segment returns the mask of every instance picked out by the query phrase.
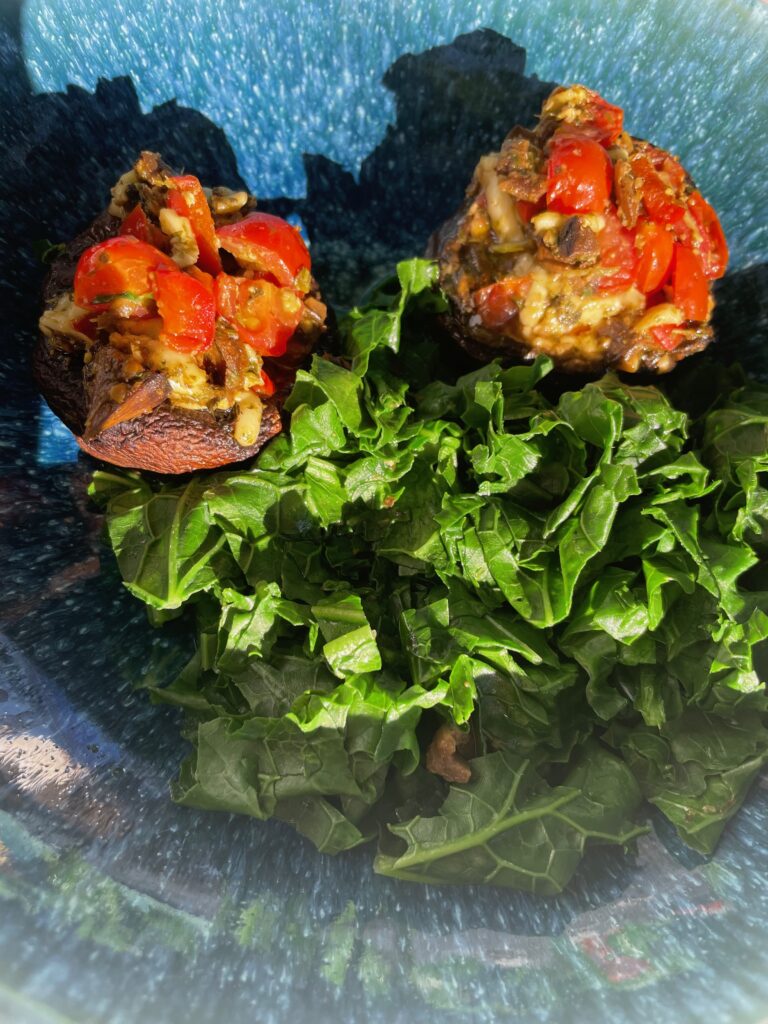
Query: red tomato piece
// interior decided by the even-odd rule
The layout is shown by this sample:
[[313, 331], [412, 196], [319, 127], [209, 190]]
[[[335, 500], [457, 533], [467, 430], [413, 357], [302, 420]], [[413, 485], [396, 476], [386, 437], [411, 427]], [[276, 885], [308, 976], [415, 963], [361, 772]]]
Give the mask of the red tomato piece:
[[275, 394], [276, 388], [275, 384], [266, 371], [262, 368], [261, 373], [262, 383], [252, 389], [259, 394], [264, 396], [269, 397]]
[[648, 160], [655, 171], [662, 172], [672, 188], [677, 191], [685, 184], [686, 174], [682, 166], [677, 159], [665, 150], [646, 143], [641, 152], [637, 154], [637, 158], [644, 158]]
[[170, 346], [183, 352], [196, 352], [209, 348], [215, 338], [216, 308], [213, 293], [192, 276], [178, 269], [170, 270], [161, 268], [156, 271], [154, 285], [158, 311], [163, 322], [162, 338]]
[[636, 244], [640, 252], [636, 275], [636, 286], [646, 294], [656, 291], [664, 282], [671, 264], [674, 247], [674, 240], [672, 234], [662, 226], [653, 222], [645, 221], [638, 226], [636, 237]]
[[196, 266], [185, 267], [185, 272], [206, 288], [212, 295], [215, 290], [215, 280], [214, 276], [201, 270]]
[[707, 320], [709, 309], [709, 286], [700, 259], [692, 249], [678, 243], [675, 247], [672, 285], [673, 301], [682, 311], [687, 320], [703, 322]]
[[90, 315], [86, 315], [75, 320], [72, 325], [74, 329], [92, 340], [96, 340], [98, 332], [94, 318]]
[[666, 350], [672, 350], [677, 347], [682, 337], [679, 329], [670, 325], [658, 326], [660, 327], [651, 328], [649, 332], [656, 343]]
[[686, 173], [682, 166], [677, 159], [669, 154], [665, 153], [661, 168], [671, 183], [674, 189], [678, 190], [682, 189], [686, 181]]
[[167, 256], [154, 247], [129, 235], [124, 235], [107, 239], [85, 250], [79, 259], [74, 278], [74, 300], [76, 305], [94, 311], [108, 309], [111, 303], [117, 299], [131, 301], [144, 309], [152, 297], [152, 286], [150, 276], [157, 268], [176, 269], [176, 264]]
[[146, 242], [162, 250], [167, 250], [168, 244], [168, 239], [161, 230], [149, 221], [140, 204], [138, 204], [123, 220], [120, 226], [119, 234], [133, 236], [141, 241]]
[[497, 329], [502, 328], [517, 316], [519, 309], [519, 300], [525, 296], [530, 288], [531, 280], [530, 276], [515, 278], [507, 278], [488, 286], [476, 290], [472, 296], [479, 315], [484, 325], [490, 329]]
[[532, 202], [524, 200], [517, 200], [517, 211], [521, 220], [525, 223], [529, 222], [533, 216], [545, 209], [545, 198], [543, 197], [536, 202]]
[[563, 119], [557, 130], [557, 135], [565, 135], [571, 132], [580, 137], [587, 137], [607, 147], [613, 144], [622, 132], [624, 114], [621, 108], [609, 103], [596, 92], [580, 86], [574, 89], [558, 90], [569, 94], [569, 109], [567, 113], [567, 120]]
[[714, 209], [703, 197], [700, 192], [694, 191], [688, 198], [688, 208], [699, 229], [701, 240], [697, 247], [706, 277], [713, 279], [722, 278], [728, 265], [729, 252], [727, 242], [719, 219]]
[[119, 234], [132, 236], [144, 242], [150, 242], [149, 233], [150, 224], [140, 204], [137, 204], [130, 213], [126, 215], [121, 224]]
[[281, 218], [267, 213], [254, 212], [237, 222], [219, 228], [218, 233], [219, 244], [243, 264], [253, 265], [261, 271], [272, 276], [279, 286], [293, 286], [298, 274], [303, 270], [309, 271], [311, 267], [309, 252], [298, 230]]
[[624, 113], [622, 108], [609, 103], [597, 93], [593, 93], [588, 107], [590, 116], [590, 126], [595, 132], [595, 139], [606, 146], [612, 145], [617, 140], [623, 129], [623, 121]]
[[637, 274], [638, 255], [635, 243], [635, 232], [624, 228], [613, 211], [609, 210], [604, 213], [605, 227], [597, 234], [600, 250], [600, 268], [606, 273], [594, 282], [600, 292], [611, 292], [625, 290], [635, 283]]
[[199, 252], [197, 263], [203, 271], [216, 275], [222, 268], [219, 255], [214, 222], [206, 197], [199, 180], [194, 175], [171, 177], [174, 187], [169, 190], [167, 196], [167, 206], [178, 214], [189, 219]]
[[682, 223], [684, 212], [684, 207], [681, 201], [673, 194], [674, 190], [667, 186], [654, 168], [649, 157], [642, 155], [638, 155], [631, 158], [632, 173], [637, 177], [642, 178], [642, 198], [651, 219], [659, 223], [675, 226]]
[[218, 313], [235, 326], [241, 341], [252, 346], [258, 354], [270, 356], [284, 355], [289, 340], [298, 326], [304, 311], [303, 303], [295, 291], [287, 288], [280, 288], [269, 281], [236, 277], [222, 273], [216, 279], [216, 298]]
[[613, 174], [611, 161], [600, 144], [592, 139], [570, 135], [554, 139], [547, 166], [547, 205], [550, 210], [566, 214], [599, 212], [603, 211], [610, 196]]

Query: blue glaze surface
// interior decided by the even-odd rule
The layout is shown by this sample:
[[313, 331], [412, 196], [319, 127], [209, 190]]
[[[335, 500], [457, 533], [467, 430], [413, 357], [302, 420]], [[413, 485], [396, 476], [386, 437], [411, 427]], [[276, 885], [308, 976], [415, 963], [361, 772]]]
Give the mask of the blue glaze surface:
[[[398, 56], [448, 42], [461, 33], [488, 26], [512, 38], [528, 51], [528, 72], [550, 82], [584, 81], [624, 108], [630, 130], [676, 152], [722, 217], [732, 247], [734, 266], [763, 261], [768, 253], [768, 226], [762, 212], [765, 125], [768, 121], [768, 63], [766, 59], [766, 8], [759, 0], [651, 0], [641, 5], [632, 0], [551, 2], [379, 0], [362, 3], [277, 0], [269, 4], [232, 0], [223, 7], [201, 0], [178, 3], [156, 0], [143, 4], [141, 16], [125, 16], [131, 5], [113, 1], [95, 6], [90, 0], [33, 0], [24, 8], [24, 57], [36, 90], [59, 91], [71, 82], [92, 90], [99, 78], [130, 73], [144, 110], [173, 98], [200, 111], [225, 130], [245, 180], [261, 196], [305, 194], [301, 153], [320, 153], [356, 173], [366, 155], [380, 142], [393, 115], [392, 98], [381, 85], [382, 75]], [[499, 142], [511, 125], [499, 124]]]
[[[109, 1], [32, 0], [17, 21], [0, 22], [0, 88], [8, 180], [22, 189], [23, 200], [0, 208], [5, 253], [0, 282], [7, 304], [0, 343], [0, 565], [0, 1021], [128, 1024], [229, 1021], [409, 1024], [422, 1021], [683, 1024], [756, 1024], [768, 1014], [768, 979], [762, 963], [768, 944], [768, 785], [760, 783], [710, 862], [681, 849], [660, 825], [629, 858], [615, 851], [591, 855], [566, 894], [542, 900], [499, 890], [423, 888], [374, 876], [367, 849], [326, 859], [288, 827], [184, 809], [171, 804], [166, 788], [184, 750], [174, 710], [150, 706], [136, 682], [171, 678], [189, 644], [182, 622], [155, 632], [121, 583], [84, 490], [93, 464], [75, 460], [71, 441], [41, 408], [23, 356], [33, 339], [40, 269], [24, 247], [31, 237], [65, 238], [96, 213], [124, 160], [146, 139], [213, 183], [242, 177], [262, 195], [303, 197], [289, 207], [306, 223], [329, 272], [360, 261], [360, 244], [370, 250], [366, 269], [415, 244], [408, 234], [386, 235], [390, 205], [352, 225], [373, 235], [334, 234], [319, 207], [339, 189], [337, 220], [358, 200], [368, 209], [391, 161], [403, 169], [396, 131], [429, 137], [430, 124], [408, 122], [408, 109], [441, 116], [439, 88], [419, 108], [414, 91], [441, 82], [454, 52], [403, 64], [385, 89], [380, 78], [402, 53], [424, 51], [482, 24], [503, 31], [528, 49], [527, 71], [544, 80], [583, 80], [624, 105], [631, 128], [677, 150], [723, 215], [740, 272], [723, 283], [723, 305], [735, 336], [766, 341], [765, 272], [743, 270], [768, 259], [767, 188], [761, 155], [768, 112], [768, 10], [757, 2], [592, 2], [466, 5], [459, 2], [231, 4]], [[194, 111], [153, 107], [174, 98]], [[340, 167], [300, 157], [318, 153]], [[455, 66], [478, 71], [466, 54]], [[129, 73], [136, 89], [114, 80]]]

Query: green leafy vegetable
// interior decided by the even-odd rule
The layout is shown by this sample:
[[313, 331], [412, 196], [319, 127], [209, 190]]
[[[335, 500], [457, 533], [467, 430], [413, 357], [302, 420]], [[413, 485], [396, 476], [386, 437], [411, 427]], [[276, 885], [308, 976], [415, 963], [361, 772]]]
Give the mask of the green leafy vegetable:
[[116, 471], [95, 473], [91, 492], [106, 506], [109, 537], [127, 587], [148, 605], [157, 624], [186, 608], [195, 623], [196, 645], [186, 669], [152, 697], [185, 707], [193, 749], [173, 790], [181, 803], [286, 820], [328, 853], [378, 838], [377, 870], [405, 880], [503, 884], [546, 894], [566, 885], [589, 843], [627, 844], [643, 828], [642, 797], [656, 806], [696, 850], [710, 852], [768, 755], [768, 703], [761, 677], [768, 635], [768, 589], [761, 564], [768, 540], [768, 388], [725, 375], [740, 386], [681, 409], [658, 387], [630, 385], [612, 375], [552, 399], [546, 360], [506, 369], [495, 362], [462, 375], [433, 326], [443, 306], [433, 263], [412, 259], [339, 323], [345, 357], [319, 357], [299, 373], [288, 403], [290, 430], [272, 442], [251, 466], [167, 484]]
[[211, 588], [237, 569], [226, 551], [226, 538], [214, 525], [209, 509], [202, 497], [207, 484], [204, 478], [192, 478], [182, 489], [164, 488], [154, 492], [147, 482], [133, 475], [126, 480], [127, 486], [119, 492], [115, 487], [115, 474], [95, 474], [93, 493], [96, 497], [105, 492], [110, 494], [108, 527], [110, 540], [126, 585], [134, 595], [156, 609], [176, 609], [197, 593]]
[[504, 750], [474, 759], [471, 783], [452, 787], [437, 816], [417, 817], [401, 825], [389, 825], [390, 832], [407, 846], [400, 855], [380, 853], [374, 865], [379, 872], [406, 880], [437, 883], [480, 882], [514, 887], [542, 894], [558, 892], [569, 879], [580, 861], [587, 838], [606, 843], [625, 843], [643, 831], [629, 820], [641, 800], [638, 786], [625, 764], [597, 746], [585, 751], [583, 759], [561, 786], [551, 787], [545, 783], [530, 761]]

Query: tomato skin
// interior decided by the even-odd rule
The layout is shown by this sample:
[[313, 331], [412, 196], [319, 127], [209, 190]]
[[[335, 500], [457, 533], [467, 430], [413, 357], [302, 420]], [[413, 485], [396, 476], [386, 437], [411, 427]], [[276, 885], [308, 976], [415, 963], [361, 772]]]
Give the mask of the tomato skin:
[[215, 290], [215, 280], [214, 276], [202, 270], [195, 265], [185, 268], [185, 272], [201, 284], [209, 293], [214, 294]]
[[673, 260], [673, 272], [672, 283], [673, 301], [682, 311], [687, 320], [702, 322], [706, 321], [709, 313], [709, 286], [700, 259], [690, 247], [676, 243]]
[[534, 216], [545, 209], [545, 198], [543, 197], [536, 202], [532, 202], [520, 199], [516, 200], [517, 210], [520, 220], [527, 224]]
[[216, 277], [216, 303], [219, 314], [231, 323], [237, 329], [241, 342], [248, 344], [259, 354], [269, 356], [280, 356], [286, 352], [288, 343], [298, 326], [304, 311], [303, 305], [294, 291], [286, 288], [279, 288], [269, 281], [236, 277], [222, 273]]
[[714, 209], [703, 197], [700, 192], [694, 191], [688, 198], [688, 208], [698, 227], [702, 237], [699, 247], [700, 254], [705, 275], [710, 279], [718, 279], [724, 275], [728, 264], [729, 254], [727, 242], [719, 219]]
[[274, 382], [262, 367], [261, 372], [262, 383], [251, 390], [265, 397], [270, 397], [275, 394], [276, 387]]
[[669, 325], [651, 328], [649, 333], [652, 335], [654, 342], [666, 350], [670, 351], [677, 347], [682, 337], [679, 329]]
[[199, 179], [191, 175], [170, 177], [173, 187], [168, 191], [166, 203], [168, 207], [178, 214], [189, 219], [199, 252], [197, 263], [203, 271], [215, 275], [223, 269], [219, 255], [214, 221]]
[[150, 224], [140, 204], [137, 204], [130, 213], [127, 214], [121, 223], [119, 233], [121, 235], [129, 235], [134, 237], [141, 241], [149, 243], [150, 241], [149, 232]]
[[213, 295], [200, 281], [178, 269], [171, 270], [160, 268], [155, 273], [154, 290], [159, 313], [163, 321], [162, 339], [171, 347], [183, 352], [193, 353], [208, 349], [214, 340], [216, 319], [216, 307]]
[[310, 254], [298, 230], [280, 217], [256, 211], [239, 221], [219, 228], [218, 233], [219, 245], [244, 263], [253, 263], [262, 271], [273, 276], [279, 286], [292, 286], [301, 270], [311, 270]]
[[92, 340], [96, 340], [98, 333], [97, 327], [94, 318], [88, 314], [74, 321], [72, 325], [77, 331]]
[[636, 274], [636, 286], [646, 294], [656, 291], [665, 281], [672, 261], [674, 246], [674, 240], [672, 234], [662, 226], [653, 222], [645, 221], [638, 226], [636, 240], [640, 253]]
[[529, 276], [514, 278], [507, 278], [495, 283], [476, 290], [472, 296], [479, 315], [485, 327], [492, 329], [499, 329], [503, 327], [517, 316], [521, 299], [527, 294], [531, 284], [531, 277]]
[[570, 134], [554, 138], [547, 165], [547, 208], [553, 211], [566, 214], [602, 212], [610, 196], [613, 176], [613, 169], [610, 159], [600, 144], [590, 138]]
[[682, 189], [686, 181], [686, 173], [682, 166], [677, 159], [669, 154], [665, 153], [661, 168], [665, 173], [671, 182], [673, 187], [678, 190]]
[[163, 251], [167, 251], [168, 239], [161, 230], [149, 221], [140, 204], [136, 205], [126, 216], [120, 224], [119, 235], [130, 235], [141, 241], [148, 243]]
[[621, 108], [606, 101], [598, 93], [593, 93], [589, 106], [590, 112], [590, 126], [595, 133], [595, 138], [605, 146], [610, 146], [617, 140], [623, 129], [624, 112]]
[[85, 250], [78, 261], [74, 279], [74, 298], [75, 304], [91, 311], [105, 311], [116, 298], [123, 298], [141, 305], [152, 296], [151, 273], [159, 268], [175, 270], [177, 265], [167, 256], [154, 247], [129, 235], [120, 235], [105, 240]]
[[637, 274], [638, 255], [635, 243], [635, 232], [623, 227], [614, 212], [611, 210], [604, 213], [605, 226], [598, 236], [600, 251], [600, 266], [612, 269], [610, 273], [596, 280], [595, 285], [600, 292], [608, 292], [623, 291], [635, 283]]
[[642, 192], [642, 198], [650, 218], [658, 223], [676, 226], [682, 223], [685, 210], [683, 204], [674, 196], [669, 194], [668, 188], [654, 168], [650, 159], [643, 154], [631, 157], [632, 174], [643, 179]]

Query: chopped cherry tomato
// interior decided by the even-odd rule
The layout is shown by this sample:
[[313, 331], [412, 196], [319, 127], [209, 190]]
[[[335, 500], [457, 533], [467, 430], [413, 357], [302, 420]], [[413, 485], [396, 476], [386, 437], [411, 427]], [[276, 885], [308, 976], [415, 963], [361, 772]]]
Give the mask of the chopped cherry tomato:
[[602, 212], [610, 196], [613, 173], [611, 161], [600, 143], [588, 138], [570, 136], [554, 139], [547, 166], [547, 205], [550, 210], [567, 214], [597, 212]]
[[267, 397], [274, 395], [276, 388], [275, 384], [266, 371], [262, 368], [261, 373], [262, 383], [252, 389], [256, 392]]
[[655, 342], [663, 348], [669, 351], [675, 349], [684, 337], [679, 328], [669, 325], [664, 325], [656, 328], [652, 328], [650, 332]]
[[669, 325], [665, 325], [651, 328], [649, 332], [656, 343], [666, 350], [672, 350], [676, 348], [682, 338], [679, 328]]
[[126, 215], [121, 224], [119, 234], [122, 235], [130, 235], [144, 242], [150, 243], [149, 230], [150, 224], [140, 204], [137, 204], [130, 213]]
[[699, 229], [701, 240], [696, 247], [700, 255], [704, 272], [709, 279], [721, 278], [724, 274], [727, 266], [729, 254], [727, 243], [719, 218], [713, 208], [697, 190], [688, 197], [688, 208]]
[[635, 243], [635, 232], [623, 227], [612, 209], [604, 213], [605, 227], [597, 234], [600, 251], [600, 267], [609, 272], [594, 282], [598, 290], [602, 292], [622, 291], [630, 287], [636, 280], [637, 273], [638, 255]]
[[236, 327], [241, 341], [252, 346], [258, 354], [272, 356], [279, 356], [285, 353], [289, 339], [295, 331], [303, 315], [304, 306], [296, 292], [288, 288], [279, 288], [269, 281], [236, 277], [222, 273], [216, 277], [216, 296], [218, 312]]
[[686, 173], [677, 159], [665, 150], [647, 143], [645, 143], [636, 158], [646, 158], [655, 171], [663, 173], [674, 190], [679, 191], [686, 182]]
[[219, 244], [245, 265], [253, 265], [261, 271], [272, 276], [279, 286], [293, 286], [301, 270], [310, 271], [311, 264], [309, 252], [298, 230], [281, 218], [267, 213], [255, 212], [238, 221], [218, 229]]
[[645, 221], [638, 226], [636, 237], [636, 244], [640, 251], [640, 255], [636, 273], [636, 283], [638, 288], [646, 294], [656, 291], [664, 282], [671, 264], [674, 246], [673, 236], [666, 228], [653, 222]]
[[524, 200], [517, 200], [517, 211], [520, 218], [524, 223], [528, 223], [536, 214], [543, 211], [545, 207], [545, 200], [543, 196], [538, 202], [532, 202]]
[[[623, 110], [619, 107], [609, 103], [597, 93], [582, 86], [556, 90], [551, 96], [556, 118], [561, 122], [556, 130], [558, 135], [565, 135], [572, 132], [580, 137], [588, 137], [605, 146], [610, 146], [617, 140], [623, 129]], [[545, 110], [550, 106], [550, 101], [546, 101]]]
[[664, 158], [662, 162], [661, 169], [670, 181], [674, 189], [678, 190], [682, 189], [686, 181], [686, 173], [682, 166], [677, 159], [669, 154], [664, 153]]
[[93, 317], [88, 315], [76, 319], [72, 325], [74, 329], [94, 341], [97, 336], [97, 326]]
[[213, 294], [215, 290], [215, 277], [196, 266], [185, 267], [186, 273], [191, 276]]
[[672, 194], [673, 190], [668, 187], [656, 171], [648, 157], [643, 154], [631, 157], [631, 163], [633, 174], [637, 177], [642, 178], [642, 198], [649, 215], [656, 222], [675, 226], [682, 223], [685, 210], [683, 204]]
[[161, 268], [156, 271], [154, 285], [158, 310], [163, 322], [162, 338], [169, 346], [184, 352], [197, 352], [208, 348], [212, 344], [215, 332], [216, 312], [214, 296], [205, 286], [180, 269], [170, 270]]
[[594, 136], [596, 140], [606, 146], [613, 144], [622, 132], [624, 113], [620, 107], [610, 104], [597, 93], [593, 93], [588, 105], [589, 117], [589, 123], [587, 127]]
[[167, 197], [167, 206], [178, 214], [189, 219], [199, 250], [198, 263], [202, 270], [215, 275], [222, 270], [214, 222], [206, 197], [199, 180], [193, 175], [175, 176], [170, 179], [175, 186], [169, 190]]
[[152, 299], [151, 273], [159, 268], [174, 270], [177, 266], [170, 258], [154, 247], [129, 235], [123, 235], [110, 238], [85, 250], [79, 259], [74, 278], [74, 300], [76, 305], [91, 310], [105, 311], [115, 300], [122, 300], [135, 305], [135, 312], [130, 315], [140, 315], [139, 307], [146, 312], [146, 305]]
[[161, 230], [149, 221], [140, 204], [138, 204], [122, 221], [119, 231], [119, 235], [129, 235], [154, 246], [162, 250], [166, 250], [168, 245], [168, 239]]
[[673, 301], [682, 311], [687, 320], [705, 322], [709, 313], [709, 288], [700, 259], [692, 249], [678, 243], [675, 247], [672, 285]]
[[472, 294], [477, 311], [484, 325], [490, 329], [502, 328], [517, 316], [519, 309], [519, 300], [527, 294], [531, 284], [531, 279], [529, 275], [524, 277], [508, 278], [477, 290]]

